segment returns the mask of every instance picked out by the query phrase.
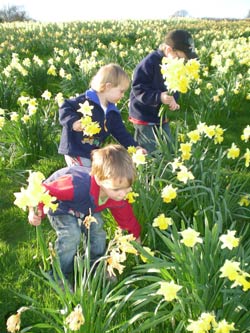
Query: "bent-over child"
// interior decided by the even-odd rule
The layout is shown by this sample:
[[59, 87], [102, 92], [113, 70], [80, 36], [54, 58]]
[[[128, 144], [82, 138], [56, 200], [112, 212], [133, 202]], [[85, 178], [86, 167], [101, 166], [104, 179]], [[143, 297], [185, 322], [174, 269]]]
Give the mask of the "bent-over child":
[[[83, 222], [88, 214], [95, 213], [96, 222], [90, 224], [89, 236], [90, 238], [90, 259], [92, 263], [99, 258], [104, 255], [106, 248], [106, 233], [103, 228], [104, 222], [100, 213], [104, 209], [108, 208], [121, 229], [126, 230], [133, 235], [139, 242], [141, 228], [133, 212], [132, 207], [125, 198], [127, 194], [131, 191], [131, 186], [136, 176], [136, 171], [131, 157], [127, 151], [122, 145], [112, 144], [103, 148], [97, 149], [91, 152], [92, 165], [90, 173], [80, 166], [65, 167], [57, 171], [44, 181], [43, 185], [50, 195], [57, 198], [58, 207], [54, 212], [49, 211], [47, 216], [57, 236], [55, 248], [59, 258], [61, 269], [66, 279], [73, 270], [73, 263], [76, 252], [80, 243], [82, 233], [88, 236], [87, 229]], [[39, 225], [43, 216], [42, 207], [38, 207], [36, 212], [35, 208], [30, 208], [28, 217], [29, 223], [35, 226]]]

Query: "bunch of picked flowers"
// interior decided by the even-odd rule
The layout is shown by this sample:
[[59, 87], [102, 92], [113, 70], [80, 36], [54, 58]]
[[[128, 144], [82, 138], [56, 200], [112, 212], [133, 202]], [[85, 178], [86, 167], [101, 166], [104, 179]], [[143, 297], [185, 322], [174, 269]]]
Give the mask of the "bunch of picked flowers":
[[92, 112], [93, 106], [89, 105], [89, 103], [90, 102], [86, 101], [82, 104], [80, 104], [80, 109], [76, 110], [81, 113], [82, 113], [83, 117], [81, 119], [81, 124], [83, 128], [83, 134], [86, 136], [92, 137], [93, 135], [98, 134], [101, 130], [99, 123], [92, 120]]
[[171, 58], [163, 57], [161, 67], [161, 72], [165, 81], [165, 85], [170, 93], [178, 92], [185, 93], [189, 90], [191, 82], [200, 80], [199, 79], [200, 62], [196, 59], [191, 59], [187, 61], [183, 58], [177, 59], [179, 58]]
[[55, 212], [58, 204], [53, 202], [56, 200], [56, 197], [51, 196], [42, 184], [45, 177], [41, 172], [31, 172], [30, 170], [28, 180], [28, 184], [27, 188], [22, 187], [20, 192], [13, 193], [16, 198], [14, 204], [25, 211], [27, 207], [36, 207], [40, 204], [44, 204], [44, 213], [50, 209]]

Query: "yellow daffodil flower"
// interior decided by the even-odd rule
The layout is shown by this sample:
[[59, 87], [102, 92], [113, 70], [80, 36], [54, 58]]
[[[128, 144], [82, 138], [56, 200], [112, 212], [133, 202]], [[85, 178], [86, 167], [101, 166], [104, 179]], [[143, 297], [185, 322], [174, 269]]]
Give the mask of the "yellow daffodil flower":
[[234, 144], [236, 143], [232, 143], [231, 148], [228, 149], [227, 158], [230, 159], [234, 159], [238, 157], [239, 157], [240, 151], [240, 149]]
[[182, 287], [182, 286], [175, 284], [174, 281], [167, 282], [163, 281], [165, 282], [160, 282], [160, 288], [157, 292], [156, 294], [162, 295], [166, 301], [174, 301], [172, 300], [179, 298], [177, 297], [177, 293]]
[[165, 216], [165, 214], [161, 213], [158, 217], [154, 218], [152, 226], [155, 227], [159, 227], [160, 230], [164, 230], [168, 229], [169, 225], [172, 225], [173, 223], [173, 222], [172, 218], [169, 218]]
[[170, 185], [168, 185], [164, 187], [162, 191], [161, 196], [162, 197], [164, 202], [166, 203], [170, 203], [171, 201], [177, 197], [177, 188], [173, 188], [172, 184]]
[[195, 231], [195, 230], [189, 227], [185, 230], [179, 233], [182, 235], [183, 239], [181, 240], [181, 244], [182, 243], [188, 247], [192, 247], [197, 243], [201, 243], [204, 241], [199, 237], [198, 237], [200, 233]]
[[239, 238], [236, 238], [235, 235], [236, 231], [234, 230], [228, 230], [226, 234], [221, 235], [220, 238], [219, 238], [222, 243], [221, 248], [223, 249], [227, 247], [227, 248], [231, 250], [236, 247], [238, 247], [239, 243]]
[[85, 320], [85, 319], [82, 312], [82, 308], [80, 304], [78, 304], [71, 313], [67, 316], [65, 320], [65, 324], [69, 327], [70, 330], [74, 331], [78, 331], [83, 324], [84, 324]]

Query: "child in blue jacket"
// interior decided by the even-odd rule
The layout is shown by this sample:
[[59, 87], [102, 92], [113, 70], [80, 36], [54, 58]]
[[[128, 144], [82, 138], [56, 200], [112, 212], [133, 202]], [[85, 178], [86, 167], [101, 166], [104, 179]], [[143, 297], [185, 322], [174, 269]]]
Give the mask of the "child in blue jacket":
[[[148, 153], [152, 153], [156, 148], [156, 142], [157, 130], [161, 124], [161, 120], [159, 114], [160, 107], [164, 104], [168, 106], [171, 111], [177, 111], [180, 107], [177, 101], [179, 93], [175, 93], [173, 97], [169, 94], [161, 72], [161, 65], [163, 57], [172, 58], [184, 58], [186, 59], [197, 58], [194, 47], [194, 43], [191, 34], [185, 30], [171, 30], [166, 36], [164, 42], [160, 45], [158, 49], [149, 54], [136, 66], [133, 77], [130, 95], [129, 114], [129, 119], [133, 124], [135, 131], [134, 138], [140, 146], [146, 149]], [[169, 143], [172, 141], [171, 136], [170, 127], [167, 119], [163, 119], [162, 128], [168, 136]]]
[[[126, 130], [120, 112], [117, 107], [116, 104], [124, 95], [129, 86], [130, 82], [128, 75], [119, 65], [111, 63], [100, 68], [96, 74], [92, 79], [91, 84], [91, 88], [84, 93], [74, 98], [65, 100], [59, 110], [59, 120], [62, 127], [62, 132], [59, 147], [59, 153], [65, 155], [65, 159], [68, 166], [75, 165], [81, 165], [86, 167], [90, 167], [90, 155], [92, 150], [101, 147], [105, 140], [111, 135], [122, 145], [126, 148], [130, 146], [138, 146], [132, 135]], [[81, 119], [83, 115], [79, 111], [82, 105], [87, 102], [91, 110], [92, 121], [99, 124], [100, 132], [90, 136], [84, 134], [84, 130]]]

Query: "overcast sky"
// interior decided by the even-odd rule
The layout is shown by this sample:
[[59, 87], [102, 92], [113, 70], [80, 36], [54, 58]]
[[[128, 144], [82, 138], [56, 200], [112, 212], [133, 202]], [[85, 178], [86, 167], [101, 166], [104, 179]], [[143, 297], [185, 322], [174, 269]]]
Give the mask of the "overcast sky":
[[170, 2], [169, 0], [135, 0], [131, 3], [130, 1], [110, 0], [34, 0], [0, 0], [0, 10], [5, 6], [22, 6], [30, 18], [40, 21], [47, 22], [56, 22], [80, 20], [115, 19], [165, 19], [174, 13], [179, 10], [186, 10], [190, 16], [195, 18], [202, 17], [225, 18], [246, 18], [250, 9], [250, 0], [209, 0], [205, 1], [199, 0], [174, 0]]

